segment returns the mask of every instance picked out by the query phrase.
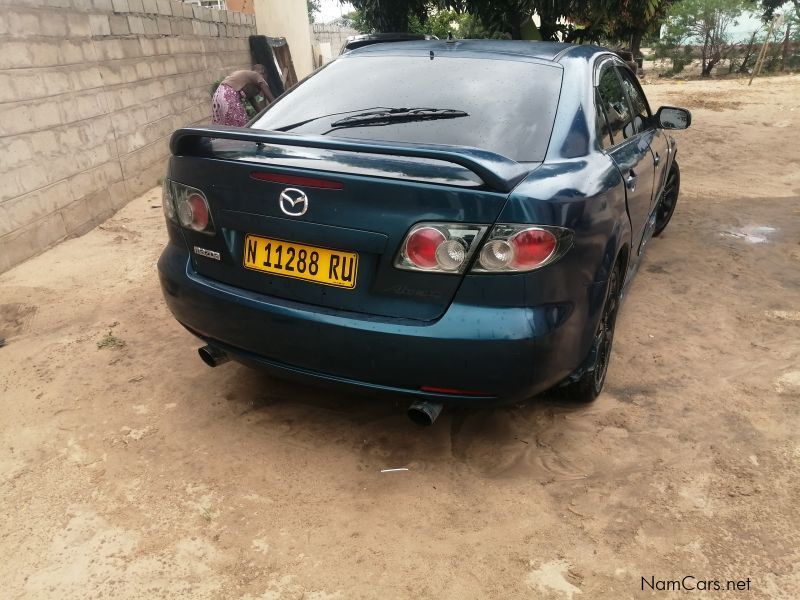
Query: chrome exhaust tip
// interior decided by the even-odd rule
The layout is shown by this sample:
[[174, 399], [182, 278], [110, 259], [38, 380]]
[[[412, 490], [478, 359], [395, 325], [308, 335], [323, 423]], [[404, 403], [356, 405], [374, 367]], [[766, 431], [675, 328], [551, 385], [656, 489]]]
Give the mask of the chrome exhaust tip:
[[230, 359], [224, 351], [211, 345], [207, 345], [198, 349], [198, 353], [203, 362], [210, 367], [215, 367], [229, 361]]
[[432, 426], [444, 408], [442, 404], [425, 401], [419, 401], [414, 403], [408, 408], [407, 415], [411, 421], [422, 426]]

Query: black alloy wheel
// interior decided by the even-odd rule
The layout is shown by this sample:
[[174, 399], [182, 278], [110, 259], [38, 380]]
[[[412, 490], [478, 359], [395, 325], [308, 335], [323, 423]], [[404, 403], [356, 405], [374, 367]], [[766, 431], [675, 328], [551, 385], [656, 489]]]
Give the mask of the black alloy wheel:
[[595, 395], [599, 395], [602, 390], [610, 361], [612, 344], [619, 305], [619, 268], [615, 268], [612, 272], [609, 282], [606, 300], [595, 340], [595, 346], [597, 350], [596, 360], [593, 371], [593, 378]]
[[620, 302], [621, 280], [621, 266], [618, 262], [610, 275], [607, 287], [605, 300], [597, 330], [588, 360], [588, 365], [578, 380], [567, 385], [562, 388], [565, 396], [574, 402], [585, 403], [595, 400], [602, 390], [604, 385], [610, 361], [616, 321]]
[[674, 160], [667, 177], [662, 195], [656, 214], [656, 221], [653, 236], [659, 236], [668, 224], [675, 210], [678, 199], [680, 188], [680, 169], [677, 162]]

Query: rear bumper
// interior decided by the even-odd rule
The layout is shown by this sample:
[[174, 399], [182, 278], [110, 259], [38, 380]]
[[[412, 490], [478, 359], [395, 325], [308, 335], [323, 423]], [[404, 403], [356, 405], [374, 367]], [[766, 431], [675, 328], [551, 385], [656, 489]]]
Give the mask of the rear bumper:
[[[582, 356], [567, 356], [584, 328], [576, 326], [571, 303], [528, 308], [481, 307], [454, 302], [440, 319], [432, 322], [392, 319], [306, 305], [243, 290], [205, 278], [193, 271], [187, 251], [170, 243], [159, 260], [158, 269], [165, 300], [176, 319], [200, 338], [227, 351], [235, 360], [291, 378], [358, 387], [370, 392], [384, 392], [438, 400], [480, 402], [524, 399], [555, 385], [575, 369]], [[465, 390], [463, 394], [424, 392], [423, 387]]]

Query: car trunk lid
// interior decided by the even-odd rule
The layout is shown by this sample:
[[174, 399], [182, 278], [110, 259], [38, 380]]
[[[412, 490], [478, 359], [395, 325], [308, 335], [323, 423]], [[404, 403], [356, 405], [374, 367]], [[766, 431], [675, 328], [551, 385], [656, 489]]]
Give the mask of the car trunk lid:
[[[393, 265], [405, 237], [414, 224], [422, 222], [448, 222], [490, 225], [495, 221], [505, 203], [509, 190], [533, 168], [481, 150], [383, 143], [375, 145], [362, 141], [320, 139], [229, 128], [197, 128], [175, 132], [169, 176], [173, 181], [198, 188], [207, 195], [216, 229], [214, 237], [188, 230], [184, 232], [197, 273], [233, 286], [323, 308], [359, 312], [381, 317], [434, 320], [447, 309], [460, 284], [463, 275], [400, 270]], [[330, 280], [323, 282], [300, 278], [298, 272], [285, 271], [289, 248], [294, 250], [293, 268], [302, 254], [307, 272], [312, 254], [333, 253], [325, 268]], [[217, 252], [219, 261], [202, 250]]]

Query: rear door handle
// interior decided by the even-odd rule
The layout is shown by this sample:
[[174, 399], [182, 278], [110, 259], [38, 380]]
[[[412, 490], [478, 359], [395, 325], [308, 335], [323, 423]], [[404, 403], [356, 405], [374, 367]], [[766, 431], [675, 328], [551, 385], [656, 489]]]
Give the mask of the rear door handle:
[[625, 183], [627, 188], [631, 191], [635, 191], [636, 183], [638, 177], [634, 171], [630, 168], [628, 176], [625, 179]]
[[657, 152], [655, 155], [654, 162], [654, 166], [658, 166], [660, 162], [660, 156]]

